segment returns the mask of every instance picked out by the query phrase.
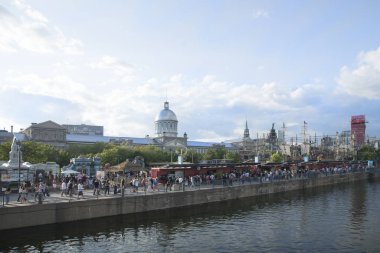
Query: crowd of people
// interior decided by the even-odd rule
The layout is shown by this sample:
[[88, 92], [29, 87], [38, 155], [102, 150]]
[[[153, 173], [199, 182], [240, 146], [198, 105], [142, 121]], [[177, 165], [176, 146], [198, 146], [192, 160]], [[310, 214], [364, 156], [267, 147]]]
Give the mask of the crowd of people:
[[[56, 190], [60, 183], [60, 197], [68, 197], [85, 198], [85, 189], [90, 189], [94, 196], [114, 194], [124, 194], [124, 189], [129, 188], [131, 193], [146, 192], [184, 190], [186, 186], [190, 189], [204, 185], [212, 185], [212, 187], [219, 185], [225, 187], [232, 186], [237, 184], [254, 183], [263, 183], [281, 180], [293, 180], [297, 179], [323, 177], [338, 174], [344, 174], [359, 171], [366, 171], [367, 167], [362, 165], [356, 166], [345, 165], [343, 166], [325, 166], [320, 168], [298, 167], [293, 169], [289, 168], [274, 167], [269, 169], [258, 168], [254, 170], [244, 171], [232, 171], [228, 173], [218, 174], [214, 173], [184, 177], [174, 177], [174, 175], [169, 175], [165, 177], [157, 178], [150, 177], [148, 173], [141, 173], [122, 175], [114, 173], [107, 173], [103, 178], [88, 178], [82, 175], [69, 175], [54, 179], [51, 189]], [[42, 180], [33, 184], [26, 182], [21, 182], [18, 191], [17, 202], [24, 203], [34, 199], [34, 202], [41, 202], [50, 196], [49, 188]], [[4, 193], [6, 205], [10, 202], [11, 188], [7, 187]]]

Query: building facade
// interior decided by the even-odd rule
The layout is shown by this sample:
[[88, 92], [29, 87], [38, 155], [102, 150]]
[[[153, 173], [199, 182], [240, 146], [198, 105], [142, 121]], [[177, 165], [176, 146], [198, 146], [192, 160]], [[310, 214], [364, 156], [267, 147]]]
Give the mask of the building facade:
[[189, 141], [186, 131], [182, 136], [178, 136], [178, 120], [176, 115], [169, 107], [169, 101], [164, 101], [164, 107], [157, 115], [154, 122], [155, 128], [155, 136], [151, 138], [148, 134], [144, 137], [127, 137], [103, 136], [103, 126], [75, 125], [60, 125], [50, 120], [39, 124], [34, 123], [22, 132], [21, 140], [27, 140], [41, 142], [59, 148], [64, 148], [71, 144], [94, 144], [99, 142], [106, 143], [112, 142], [117, 144], [126, 143], [132, 146], [151, 145], [159, 147], [163, 150], [171, 152], [172, 151], [191, 149], [198, 153], [204, 153], [209, 149], [215, 147], [215, 145], [223, 145], [228, 152], [238, 152], [239, 148], [235, 145], [230, 143], [204, 142], [200, 141]]
[[12, 141], [12, 140], [14, 137], [13, 130], [13, 126], [11, 126], [11, 132], [8, 132], [8, 131], [4, 129], [5, 130], [0, 130], [0, 143], [8, 141]]
[[31, 126], [22, 131], [24, 134], [26, 139], [31, 141], [40, 142], [59, 148], [64, 148], [66, 145], [66, 129], [60, 125], [50, 120], [48, 121], [37, 124], [38, 123], [32, 123]]
[[104, 132], [104, 128], [103, 126], [87, 125], [86, 124], [74, 125], [63, 124], [62, 127], [64, 127], [66, 130], [67, 134], [84, 135], [94, 135], [103, 136]]
[[155, 119], [155, 131], [156, 137], [152, 139], [156, 145], [161, 147], [164, 150], [173, 151], [177, 149], [186, 148], [187, 146], [187, 136], [186, 131], [183, 135], [183, 137], [178, 137], [177, 134], [178, 122], [176, 114], [171, 110], [169, 108], [169, 103], [167, 100], [164, 104], [164, 109], [160, 111], [157, 115]]
[[365, 136], [366, 124], [365, 115], [358, 115], [356, 116], [351, 116], [351, 132], [353, 144], [355, 147], [356, 148], [360, 148], [365, 142]]

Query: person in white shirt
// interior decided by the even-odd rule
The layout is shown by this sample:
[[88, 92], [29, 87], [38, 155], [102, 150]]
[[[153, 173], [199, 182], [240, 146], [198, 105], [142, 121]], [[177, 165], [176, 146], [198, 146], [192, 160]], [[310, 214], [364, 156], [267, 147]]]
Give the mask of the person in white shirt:
[[79, 199], [79, 196], [83, 196], [81, 197], [84, 198], [83, 192], [84, 188], [82, 182], [79, 182], [78, 185], [78, 194], [77, 198]]
[[62, 197], [64, 193], [67, 197], [67, 186], [65, 180], [63, 180], [61, 186], [61, 197]]

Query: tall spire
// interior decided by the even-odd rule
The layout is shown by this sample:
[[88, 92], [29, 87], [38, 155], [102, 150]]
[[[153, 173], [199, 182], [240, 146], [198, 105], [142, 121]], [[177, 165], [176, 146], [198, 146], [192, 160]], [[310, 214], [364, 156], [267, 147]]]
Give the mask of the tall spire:
[[244, 132], [244, 139], [249, 139], [250, 137], [248, 126], [247, 119], [246, 121], [246, 126]]

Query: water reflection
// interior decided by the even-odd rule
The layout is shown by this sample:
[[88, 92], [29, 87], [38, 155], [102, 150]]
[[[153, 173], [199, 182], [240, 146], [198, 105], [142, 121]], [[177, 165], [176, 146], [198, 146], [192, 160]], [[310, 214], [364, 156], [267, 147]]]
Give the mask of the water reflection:
[[359, 182], [355, 184], [354, 183], [355, 190], [351, 190], [351, 201], [352, 205], [350, 210], [351, 214], [351, 223], [353, 228], [357, 230], [361, 230], [366, 217], [367, 210], [366, 209], [367, 193], [367, 189], [366, 184], [365, 186], [363, 182]]
[[[185, 252], [213, 251], [222, 252], [236, 252], [251, 251], [254, 247], [258, 251], [266, 251], [289, 252], [311, 250], [331, 251], [345, 249], [353, 250], [358, 249], [370, 249], [377, 248], [368, 241], [363, 243], [366, 239], [364, 235], [358, 236], [354, 231], [369, 231], [373, 234], [380, 234], [380, 229], [365, 221], [372, 219], [377, 219], [377, 214], [380, 210], [380, 206], [376, 204], [374, 212], [375, 217], [368, 217], [369, 201], [378, 203], [380, 191], [378, 182], [370, 184], [363, 182], [349, 185], [343, 185], [283, 193], [274, 195], [257, 197], [198, 206], [190, 208], [183, 208], [153, 212], [146, 214], [127, 215], [76, 222], [35, 227], [18, 230], [11, 230], [1, 234], [0, 239], [0, 250], [13, 252], [27, 252], [36, 251], [43, 252], [60, 251], [65, 252], [69, 251], [78, 252], [82, 251], [103, 252], [108, 250], [114, 252], [142, 251], [147, 252], [177, 252], [179, 247]], [[368, 187], [372, 188], [371, 200], [368, 196]]]

